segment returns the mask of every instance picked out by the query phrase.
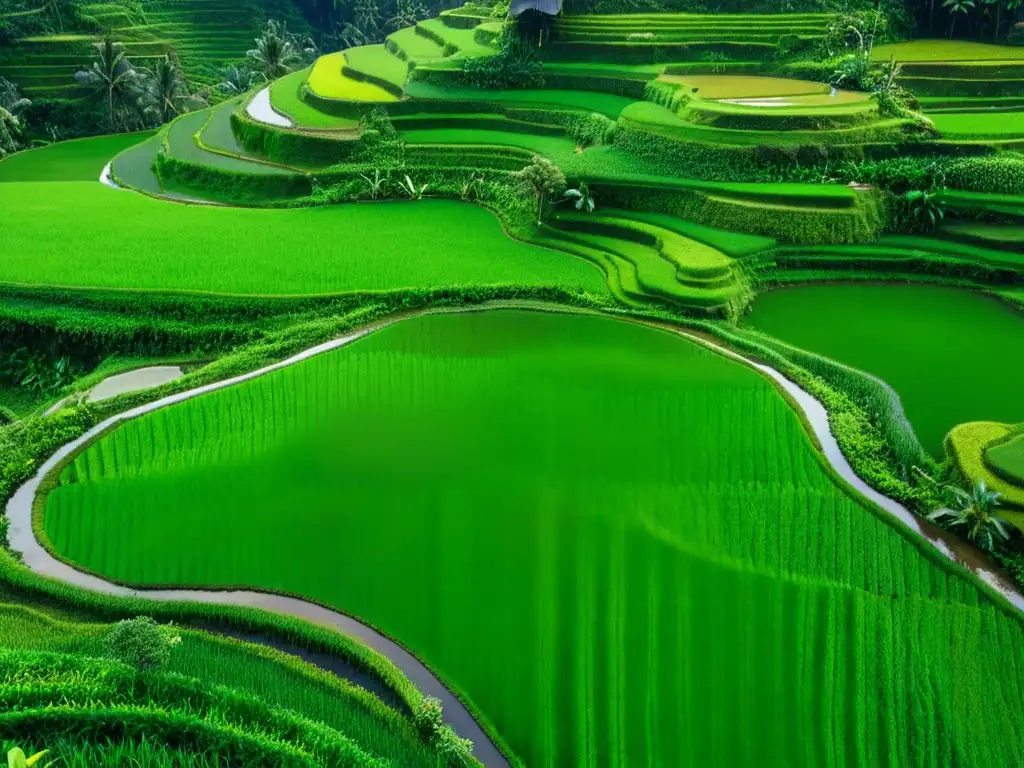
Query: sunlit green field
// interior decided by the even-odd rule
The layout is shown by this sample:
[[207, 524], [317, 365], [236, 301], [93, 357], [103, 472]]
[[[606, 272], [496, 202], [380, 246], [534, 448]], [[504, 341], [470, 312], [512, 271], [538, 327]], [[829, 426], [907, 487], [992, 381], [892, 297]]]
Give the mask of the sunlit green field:
[[110, 578], [139, 584], [250, 585], [299, 593], [357, 615], [397, 638], [465, 693], [528, 765], [777, 766], [1017, 766], [1024, 757], [1024, 703], [1016, 671], [1024, 666], [1024, 631], [957, 572], [938, 563], [832, 482], [789, 405], [761, 375], [670, 334], [604, 318], [506, 312], [413, 318], [296, 366], [147, 415], [117, 428], [74, 460], [46, 501], [45, 530], [60, 555]]
[[513, 240], [504, 233], [496, 216], [481, 207], [454, 201], [396, 202], [282, 210], [264, 210], [179, 205], [86, 183], [0, 185], [0, 229], [7, 233], [0, 254], [0, 280], [15, 283], [144, 289], [168, 289], [247, 294], [314, 294], [476, 284], [564, 285], [601, 293], [607, 292], [603, 274], [583, 260]]
[[135, 133], [111, 135], [60, 142], [36, 149], [22, 151], [0, 161], [0, 182], [41, 181], [98, 181], [104, 166], [122, 151], [143, 141], [153, 135], [153, 130]]
[[926, 450], [941, 458], [943, 437], [955, 424], [972, 421], [994, 421], [1012, 423], [1024, 420], [1024, 399], [1020, 398], [1024, 361], [1017, 352], [1024, 330], [1024, 315], [1007, 304], [964, 290], [932, 286], [850, 284], [809, 286], [771, 291], [758, 297], [748, 321], [754, 327], [798, 347], [824, 355], [882, 378], [900, 395], [906, 414]]

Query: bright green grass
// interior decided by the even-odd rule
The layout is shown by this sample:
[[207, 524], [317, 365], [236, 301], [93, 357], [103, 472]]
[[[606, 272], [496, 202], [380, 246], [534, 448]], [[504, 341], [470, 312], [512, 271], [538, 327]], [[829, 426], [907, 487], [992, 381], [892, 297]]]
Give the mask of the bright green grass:
[[345, 51], [346, 67], [364, 74], [372, 75], [388, 82], [401, 89], [408, 77], [409, 69], [408, 63], [400, 59], [389, 51], [383, 44], [354, 47]]
[[[810, 285], [772, 291], [759, 296], [748, 319], [752, 326], [793, 345], [827, 356], [883, 379], [899, 393], [908, 417], [926, 450], [941, 457], [943, 436], [958, 423], [985, 420], [1011, 422], [1024, 421], [1024, 400], [1020, 397], [1024, 360], [1020, 353], [1024, 329], [1024, 316], [1001, 302], [963, 290], [935, 286]], [[964, 375], [962, 367], [966, 359], [990, 361], [991, 368], [977, 375]]]
[[900, 62], [953, 62], [979, 60], [1017, 60], [1024, 59], [1024, 48], [989, 44], [961, 40], [925, 39], [907, 42], [886, 44], [875, 46], [872, 52], [872, 59], [876, 61], [887, 61], [893, 56]]
[[167, 289], [252, 294], [308, 294], [478, 284], [566, 285], [601, 293], [607, 292], [601, 274], [583, 261], [511, 240], [491, 213], [476, 206], [450, 201], [362, 204], [286, 210], [260, 210], [178, 205], [80, 183], [0, 185], [0, 231], [5, 231], [5, 247], [0, 250], [0, 275], [5, 282], [146, 289]]
[[298, 127], [322, 130], [352, 130], [358, 127], [358, 120], [333, 116], [319, 111], [302, 100], [300, 96], [300, 90], [306, 82], [312, 69], [312, 67], [287, 75], [274, 82], [270, 87], [271, 100], [275, 109], [292, 119]]
[[1024, 666], [1023, 629], [948, 565], [943, 566], [835, 486], [812, 449], [799, 420], [766, 378], [670, 334], [602, 318], [507, 312], [415, 318], [297, 366], [145, 416], [115, 430], [77, 459], [48, 501], [45, 527], [61, 554], [109, 576], [141, 583], [253, 584], [305, 594], [359, 615], [401, 640], [470, 697], [528, 765], [814, 766], [899, 765], [1010, 768], [1022, 758], [1024, 703], [1016, 672]]
[[[395, 765], [432, 766], [431, 757], [406, 720], [395, 711], [374, 705], [373, 697], [350, 683], [295, 659], [289, 659], [262, 646], [192, 630], [182, 630], [182, 644], [176, 649], [166, 670], [197, 678], [207, 683], [223, 685], [256, 695], [269, 705], [288, 709], [337, 729], [355, 739], [365, 748], [392, 759]], [[103, 636], [109, 625], [61, 621], [20, 605], [0, 604], [0, 647], [95, 656], [105, 655]]]
[[1006, 477], [1013, 480], [1024, 488], [1024, 433], [997, 445], [988, 448], [985, 452], [985, 461]]
[[[1016, 245], [1024, 252], [1024, 225], [1015, 225], [994, 223], [979, 221], [951, 221], [942, 225], [941, 230], [944, 235], [950, 235], [962, 237], [984, 243], [1007, 246]], [[1024, 265], [1024, 257], [1020, 261]]]
[[417, 26], [427, 30], [441, 37], [446, 43], [450, 43], [457, 48], [459, 54], [467, 56], [486, 56], [495, 54], [497, 51], [495, 47], [479, 43], [475, 39], [475, 30], [449, 27], [441, 19], [435, 18], [419, 22]]
[[97, 181], [105, 165], [122, 151], [144, 141], [153, 135], [152, 131], [114, 135], [60, 142], [36, 149], [19, 152], [0, 161], [0, 182], [41, 181]]
[[483, 145], [494, 146], [510, 146], [523, 148], [550, 157], [554, 157], [574, 152], [573, 142], [567, 138], [509, 131], [480, 129], [439, 128], [431, 129], [400, 131], [402, 138], [409, 144]]
[[396, 101], [398, 97], [377, 85], [347, 77], [342, 73], [345, 65], [344, 51], [319, 57], [314, 64], [308, 78], [307, 84], [311, 91], [320, 97], [344, 100], [374, 102], [383, 102]]
[[981, 113], [941, 113], [929, 115], [938, 130], [947, 138], [965, 137], [970, 138], [1005, 138], [1019, 135], [1024, 136], [1024, 111], [1018, 112], [1002, 112], [989, 114]]
[[734, 258], [740, 258], [754, 254], [771, 247], [777, 243], [774, 239], [762, 236], [731, 232], [709, 227], [666, 214], [631, 211], [627, 212], [611, 212], [617, 215], [627, 216], [638, 221], [645, 221], [678, 233], [711, 246]]
[[407, 93], [410, 98], [437, 99], [466, 99], [496, 101], [511, 106], [527, 108], [533, 107], [586, 109], [616, 119], [624, 108], [636, 100], [630, 98], [589, 91], [538, 89], [497, 91], [468, 88], [443, 87], [413, 80], [408, 84]]
[[410, 62], [420, 64], [442, 58], [443, 54], [441, 49], [433, 40], [416, 33], [415, 27], [409, 27], [397, 31], [388, 36], [388, 40], [399, 48], [407, 57]]
[[[956, 242], [933, 237], [925, 237], [910, 235], [884, 235], [879, 238], [877, 252], [890, 247], [906, 250], [955, 256], [959, 258], [1024, 268], [1024, 252], [987, 248], [967, 243]], [[982, 222], [971, 222], [976, 226]], [[854, 249], [863, 246], [849, 246]], [[993, 228], [1000, 225], [988, 225]]]

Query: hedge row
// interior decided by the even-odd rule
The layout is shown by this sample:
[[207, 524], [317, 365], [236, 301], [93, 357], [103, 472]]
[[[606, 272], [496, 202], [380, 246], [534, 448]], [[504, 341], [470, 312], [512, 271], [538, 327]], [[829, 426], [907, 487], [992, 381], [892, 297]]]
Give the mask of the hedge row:
[[156, 157], [156, 172], [164, 185], [173, 182], [186, 188], [201, 190], [206, 198], [216, 200], [226, 200], [241, 203], [249, 202], [259, 204], [269, 199], [293, 198], [309, 194], [312, 183], [307, 175], [298, 173], [289, 175], [249, 173], [190, 162], [160, 152]]
[[242, 111], [236, 110], [231, 116], [232, 130], [240, 145], [250, 152], [267, 157], [274, 161], [285, 164], [328, 165], [359, 158], [366, 152], [366, 144], [371, 143], [374, 137], [368, 136], [369, 130], [358, 136], [325, 135], [278, 128], [253, 120]]
[[694, 189], [648, 186], [635, 183], [602, 183], [594, 181], [595, 196], [609, 207], [665, 213], [717, 228], [772, 237], [784, 242], [801, 243], [852, 243], [873, 241], [882, 227], [883, 215], [881, 204], [875, 196], [861, 195], [856, 204], [847, 209], [822, 210], [809, 201], [806, 208], [776, 205], [763, 201], [759, 202], [727, 197]]
[[863, 251], [839, 254], [835, 253], [822, 253], [813, 249], [789, 251], [777, 250], [765, 257], [772, 260], [762, 279], [773, 282], [772, 273], [775, 269], [794, 270], [815, 270], [837, 277], [852, 272], [862, 272], [908, 276], [919, 276], [936, 278], [974, 287], [978, 285], [1015, 285], [1024, 280], [1024, 269], [1016, 269], [1010, 266], [998, 266], [969, 261], [957, 257], [916, 251], [898, 255], [872, 252], [870, 248]]

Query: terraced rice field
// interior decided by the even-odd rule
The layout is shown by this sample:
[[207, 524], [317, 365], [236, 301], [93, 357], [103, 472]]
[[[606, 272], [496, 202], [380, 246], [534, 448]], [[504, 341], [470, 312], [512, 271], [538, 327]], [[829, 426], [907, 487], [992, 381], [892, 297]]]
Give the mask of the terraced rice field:
[[[759, 296], [748, 319], [750, 326], [798, 347], [829, 357], [882, 378], [898, 392], [908, 417], [922, 443], [933, 456], [941, 457], [943, 437], [956, 424], [973, 421], [997, 421], [1012, 423], [1024, 420], [1024, 401], [1020, 396], [1020, 382], [1024, 372], [1024, 360], [1011, 351], [1018, 349], [1024, 328], [1024, 315], [1007, 304], [964, 290], [933, 286], [848, 284], [809, 286], [774, 290]], [[970, 376], [963, 373], [969, 361], [989, 361], [991, 368]]]
[[[282, 210], [258, 210], [178, 205], [108, 189], [95, 183], [0, 185], [0, 228], [9, 233], [0, 255], [0, 273], [5, 281], [17, 283], [252, 294], [312, 294], [468, 284], [574, 286], [599, 294], [607, 291], [601, 272], [580, 259], [517, 242], [505, 235], [493, 214], [477, 206], [451, 201], [428, 201]], [[70, 208], [79, 214], [73, 218], [63, 214]], [[415, 204], [417, 215], [407, 215]]]
[[305, 594], [363, 617], [408, 645], [466, 694], [528, 764], [815, 765], [1015, 766], [1021, 759], [1024, 719], [1015, 672], [988, 662], [994, 654], [1015, 670], [1024, 666], [1024, 630], [946, 564], [933, 559], [833, 483], [784, 399], [757, 373], [672, 335], [603, 318], [508, 312], [414, 318], [300, 365], [145, 416], [111, 432], [74, 461], [46, 502], [45, 529], [60, 554], [112, 578], [139, 583], [250, 584]]
[[942, 113], [929, 115], [933, 122], [944, 138], [959, 138], [976, 139], [989, 138], [994, 139], [1024, 137], [1024, 111], [1018, 112], [1000, 112], [991, 114], [965, 113]]
[[[193, 630], [184, 630], [180, 647], [168, 664], [167, 671], [201, 679], [207, 683], [225, 686], [258, 696], [269, 705], [288, 709], [339, 730], [376, 754], [391, 759], [394, 765], [436, 768], [436, 757], [431, 755], [404, 719], [372, 705], [372, 698], [363, 690], [264, 647]], [[80, 654], [95, 657], [105, 655], [103, 635], [110, 625], [95, 623], [83, 623], [56, 618], [24, 606], [0, 603], [0, 649], [25, 650]], [[395, 696], [377, 683], [388, 704], [396, 707]]]
[[277, 111], [292, 119], [298, 127], [325, 130], [353, 130], [359, 125], [357, 120], [332, 116], [318, 110], [303, 101], [299, 92], [309, 77], [312, 67], [289, 74], [275, 81], [270, 87], [271, 102]]
[[815, 94], [829, 94], [830, 87], [822, 83], [786, 78], [729, 75], [662, 75], [658, 79], [664, 82], [685, 84], [696, 91], [696, 95], [703, 99], [722, 99], [788, 97]]
[[313, 66], [308, 79], [308, 86], [313, 93], [324, 98], [354, 101], [379, 102], [397, 101], [397, 96], [377, 84], [356, 79], [346, 76], [344, 70], [346, 62], [344, 51], [319, 57]]
[[11, 156], [0, 161], [0, 182], [43, 181], [96, 181], [107, 163], [117, 154], [126, 149], [140, 143], [154, 135], [153, 131], [106, 136], [61, 142]]
[[413, 98], [424, 99], [449, 99], [485, 101], [493, 101], [514, 107], [551, 109], [566, 108], [587, 109], [616, 119], [624, 108], [636, 100], [625, 97], [589, 91], [580, 91], [556, 89], [545, 90], [531, 89], [498, 91], [469, 88], [445, 87], [423, 82], [411, 81], [407, 88], [408, 95]]
[[997, 445], [987, 448], [985, 452], [986, 462], [996, 470], [1018, 484], [1024, 487], [1024, 432]]
[[975, 61], [1017, 61], [1024, 60], [1024, 48], [961, 40], [929, 39], [912, 41], [878, 45], [873, 48], [872, 59], [876, 61], [886, 61], [894, 56], [898, 62], [952, 62]]

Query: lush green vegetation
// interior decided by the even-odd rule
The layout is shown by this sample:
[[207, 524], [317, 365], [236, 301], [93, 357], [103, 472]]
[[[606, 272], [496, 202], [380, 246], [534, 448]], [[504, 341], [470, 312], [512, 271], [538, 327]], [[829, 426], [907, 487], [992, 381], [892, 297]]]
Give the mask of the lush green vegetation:
[[[362, 688], [268, 646], [257, 645], [196, 630], [179, 630], [181, 640], [162, 671], [198, 680], [208, 689], [218, 686], [232, 689], [239, 694], [257, 697], [271, 707], [289, 711], [326, 726], [354, 740], [374, 755], [391, 760], [394, 765], [435, 765], [437, 757], [419, 737], [408, 720], [392, 707], [395, 703], [389, 695], [389, 706]], [[5, 649], [98, 657], [106, 656], [105, 638], [110, 628], [109, 624], [76, 621], [54, 617], [39, 611], [12, 604], [0, 604], [0, 643]], [[29, 654], [6, 656], [6, 661], [35, 657]], [[115, 676], [123, 677], [123, 671], [113, 669]], [[5, 668], [3, 678], [11, 674], [10, 668]]]
[[[1024, 262], [1024, 14], [1022, 3], [829, 0], [711, 0], [570, 0], [560, 16], [506, 21], [507, 7], [471, 4], [428, 18], [425, 6], [403, 0], [127, 0], [120, 4], [0, 0], [0, 159], [0, 286], [0, 503], [56, 449], [116, 412], [251, 371], [409, 310], [534, 301], [688, 327], [779, 371], [825, 405], [833, 437], [855, 472], [879, 492], [992, 553], [993, 564], [946, 542], [975, 569], [1002, 569], [1024, 586], [1024, 533], [1001, 534], [1000, 513], [1024, 531], [1019, 392]], [[143, 417], [106, 434], [50, 478], [36, 504], [36, 534], [59, 554], [111, 579], [147, 585], [246, 586], [301, 594], [378, 626], [427, 661], [516, 765], [1018, 766], [1022, 762], [1021, 623], [999, 599], [834, 479], [789, 403], [758, 373], [665, 332], [602, 318], [509, 311], [406, 319], [344, 349]], [[464, 765], [436, 707], [396, 668], [355, 641], [305, 621], [209, 602], [179, 605], [95, 594], [33, 574], [0, 554], [0, 747], [44, 748], [66, 765]], [[201, 361], [172, 383], [98, 403], [75, 402], [105, 373], [152, 360]], [[277, 652], [189, 627], [270, 643], [336, 670], [340, 678]], [[56, 143], [57, 138], [158, 127], [158, 131]], [[96, 179], [109, 161], [113, 182], [142, 194], [104, 189]], [[67, 394], [72, 400], [53, 417], [37, 414]], [[109, 625], [145, 613], [182, 630], [142, 621]]]
[[997, 445], [1012, 435], [1010, 427], [999, 422], [980, 421], [959, 424], [950, 431], [946, 441], [947, 448], [958, 470], [972, 483], [984, 482], [987, 488], [999, 494], [1001, 503], [1011, 508], [1001, 512], [1020, 529], [1024, 531], [1024, 486], [1006, 479], [988, 463], [986, 454], [989, 446]]
[[[787, 402], [757, 373], [665, 333], [604, 319], [501, 312], [413, 319], [301, 365], [131, 421], [95, 444], [67, 468], [47, 503], [45, 529], [56, 550], [86, 567], [133, 583], [255, 584], [307, 594], [365, 617], [405, 642], [468, 694], [528, 763], [578, 764], [594, 753], [705, 765], [709, 759], [822, 765], [862, 758], [865, 765], [913, 759], [932, 764], [1007, 765], [1017, 759], [1017, 709], [1001, 709], [997, 727], [979, 701], [997, 691], [1012, 698], [1012, 678], [963, 651], [984, 635], [1002, 656], [1018, 659], [1020, 624], [978, 596], [976, 588], [842, 491], [825, 471]], [[303, 568], [275, 556], [281, 549], [303, 552]], [[926, 681], [935, 681], [927, 707], [913, 705]], [[629, 435], [628, 450], [607, 435]]]
[[[832, 285], [791, 288], [768, 292], [757, 299], [748, 321], [753, 327], [796, 346], [822, 354], [879, 377], [893, 387], [900, 396], [910, 422], [928, 451], [939, 458], [944, 436], [953, 427], [963, 422], [991, 419], [1012, 423], [1024, 419], [1024, 405], [1019, 398], [1017, 357], [1005, 355], [1006, 350], [1017, 348], [1024, 326], [1024, 318], [1006, 304], [961, 290], [920, 286]], [[998, 372], [993, 375], [969, 376], [956, 373], [954, 350], [1002, 361]]]
[[[207, 291], [217, 293], [293, 295], [395, 290], [420, 286], [475, 284], [567, 285], [598, 293], [606, 291], [601, 273], [581, 260], [508, 239], [491, 213], [471, 205], [442, 201], [421, 201], [422, 216], [402, 216], [411, 203], [269, 211], [183, 206], [126, 195], [94, 185], [71, 183], [60, 186], [35, 184], [0, 186], [0, 227], [12, 233], [0, 259], [4, 280], [19, 283], [161, 290]], [[60, 215], [70, 205], [78, 212], [74, 219]], [[282, 248], [289, 248], [292, 257], [281, 261]]]

